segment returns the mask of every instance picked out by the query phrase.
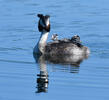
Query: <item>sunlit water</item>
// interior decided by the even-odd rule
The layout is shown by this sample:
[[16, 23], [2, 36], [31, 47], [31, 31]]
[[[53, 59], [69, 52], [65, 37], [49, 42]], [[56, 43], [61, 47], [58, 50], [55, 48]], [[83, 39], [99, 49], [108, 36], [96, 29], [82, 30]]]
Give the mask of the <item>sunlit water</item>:
[[[89, 100], [108, 100], [109, 98], [109, 40], [109, 0], [41, 0], [43, 1], [37, 0], [0, 0], [0, 100], [59, 100]], [[75, 34], [78, 34], [81, 38], [83, 44], [89, 47], [91, 51], [90, 57], [86, 60], [85, 60], [77, 67], [69, 65], [54, 64], [47, 62], [44, 66], [44, 71], [49, 74], [45, 78], [49, 81], [43, 85], [42, 90], [37, 82], [39, 77], [40, 76], [36, 76], [40, 73], [39, 63], [36, 63], [33, 54], [33, 49], [37, 42], [39, 38], [40, 34], [37, 29], [37, 24], [38, 20], [37, 15], [38, 13], [49, 14], [51, 15], [51, 30], [48, 41], [50, 41], [50, 36], [51, 38], [52, 33], [58, 33], [60, 39], [65, 37], [69, 38]]]

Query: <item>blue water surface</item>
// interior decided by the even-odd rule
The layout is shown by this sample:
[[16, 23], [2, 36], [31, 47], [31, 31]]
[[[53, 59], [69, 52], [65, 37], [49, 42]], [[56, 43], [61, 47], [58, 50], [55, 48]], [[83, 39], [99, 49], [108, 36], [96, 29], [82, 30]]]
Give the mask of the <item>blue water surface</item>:
[[[109, 98], [109, 50], [109, 8], [109, 0], [0, 0], [0, 100], [59, 100], [108, 100]], [[43, 91], [38, 92], [38, 85], [37, 81], [39, 77], [36, 75], [40, 73], [40, 68], [39, 63], [35, 62], [33, 55], [33, 49], [37, 42], [40, 36], [37, 27], [38, 20], [37, 15], [39, 13], [46, 14], [50, 14], [51, 26], [51, 31], [49, 35], [48, 41], [51, 41], [51, 35], [58, 32], [59, 38], [69, 38], [76, 34], [80, 36], [83, 44], [89, 47], [91, 51], [90, 57], [82, 62], [78, 67], [67, 65], [62, 64], [58, 64], [46, 63], [46, 69], [45, 69], [48, 74], [48, 79], [49, 83], [46, 83]]]

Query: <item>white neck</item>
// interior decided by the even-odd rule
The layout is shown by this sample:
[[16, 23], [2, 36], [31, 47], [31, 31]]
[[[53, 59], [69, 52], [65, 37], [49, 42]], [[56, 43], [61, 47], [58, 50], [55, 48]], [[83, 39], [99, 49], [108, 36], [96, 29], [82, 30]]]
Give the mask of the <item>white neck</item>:
[[[46, 63], [44, 56], [43, 55], [41, 56], [40, 57], [38, 60], [40, 67], [40, 74], [43, 75], [48, 76], [46, 75], [48, 75]], [[45, 77], [45, 78], [46, 78], [47, 77]], [[44, 76], [43, 76], [43, 77], [44, 77]]]
[[40, 38], [37, 44], [34, 49], [34, 53], [40, 53], [44, 54], [46, 43], [48, 36], [49, 32], [43, 31], [41, 34]]

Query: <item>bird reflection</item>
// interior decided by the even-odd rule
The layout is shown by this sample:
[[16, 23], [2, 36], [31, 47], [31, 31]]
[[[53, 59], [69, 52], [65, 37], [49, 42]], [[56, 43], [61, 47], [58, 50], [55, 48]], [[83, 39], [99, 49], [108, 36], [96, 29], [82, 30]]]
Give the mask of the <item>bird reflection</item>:
[[[51, 68], [55, 71], [60, 69], [61, 71], [65, 71], [69, 70], [70, 73], [78, 73], [80, 64], [83, 60], [88, 58], [88, 55], [79, 56], [75, 55], [72, 56], [68, 55], [61, 56], [60, 54], [60, 56], [58, 55], [59, 56], [55, 55], [50, 56], [44, 55], [40, 55], [42, 56], [35, 54], [33, 54], [34, 57], [36, 62], [39, 64], [40, 68], [40, 73], [37, 74], [37, 89], [36, 93], [47, 92], [48, 90], [48, 85], [49, 81], [48, 76], [47, 66], [47, 62], [52, 63], [54, 66]], [[63, 65], [60, 67], [59, 65], [58, 67], [54, 65], [58, 64]]]
[[36, 75], [38, 76], [37, 81], [37, 92], [35, 93], [46, 92], [47, 92], [48, 86], [48, 73], [46, 65], [46, 60], [45, 62], [44, 56], [39, 56], [41, 57], [36, 56], [35, 58], [37, 58], [37, 62], [39, 63], [40, 69], [40, 73]]

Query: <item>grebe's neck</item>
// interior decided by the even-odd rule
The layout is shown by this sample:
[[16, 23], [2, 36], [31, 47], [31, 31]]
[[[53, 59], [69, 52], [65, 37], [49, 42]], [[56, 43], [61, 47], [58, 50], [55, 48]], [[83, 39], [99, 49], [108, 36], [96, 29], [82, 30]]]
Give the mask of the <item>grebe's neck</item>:
[[41, 34], [40, 38], [38, 42], [40, 44], [45, 44], [46, 46], [46, 42], [48, 37], [49, 32], [43, 31]]
[[45, 31], [44, 30], [41, 34], [40, 38], [35, 48], [34, 47], [34, 52], [40, 54], [44, 54], [45, 50], [45, 48], [48, 36], [49, 32]]

